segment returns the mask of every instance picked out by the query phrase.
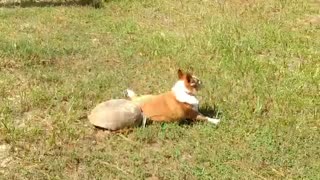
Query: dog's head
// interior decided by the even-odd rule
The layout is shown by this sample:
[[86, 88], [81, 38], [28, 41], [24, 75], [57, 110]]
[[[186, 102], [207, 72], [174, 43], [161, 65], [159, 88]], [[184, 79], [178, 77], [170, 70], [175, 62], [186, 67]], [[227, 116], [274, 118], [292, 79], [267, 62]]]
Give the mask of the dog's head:
[[202, 84], [201, 80], [199, 79], [194, 75], [188, 72], [184, 73], [181, 69], [178, 69], [178, 76], [179, 80], [183, 81], [184, 82], [184, 86], [187, 88], [190, 93], [195, 95], [201, 88]]

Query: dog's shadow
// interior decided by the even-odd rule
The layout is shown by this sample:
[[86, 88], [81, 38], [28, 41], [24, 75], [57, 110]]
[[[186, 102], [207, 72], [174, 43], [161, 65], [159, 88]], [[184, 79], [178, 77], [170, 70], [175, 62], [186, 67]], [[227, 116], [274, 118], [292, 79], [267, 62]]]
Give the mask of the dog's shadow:
[[[221, 114], [221, 113], [215, 105], [213, 107], [211, 106], [206, 105], [199, 107], [199, 112], [205, 116], [213, 118], [219, 116], [220, 118]], [[180, 120], [179, 125], [191, 125], [191, 127], [194, 123], [198, 123], [197, 122], [196, 120], [186, 119], [181, 121]]]

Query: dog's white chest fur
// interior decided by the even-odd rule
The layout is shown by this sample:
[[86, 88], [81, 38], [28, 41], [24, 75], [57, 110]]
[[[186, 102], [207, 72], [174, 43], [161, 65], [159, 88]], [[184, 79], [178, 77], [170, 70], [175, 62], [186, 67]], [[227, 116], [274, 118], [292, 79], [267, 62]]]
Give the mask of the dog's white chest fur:
[[176, 97], [177, 101], [184, 103], [186, 103], [192, 105], [194, 110], [198, 111], [199, 104], [199, 100], [194, 96], [189, 94], [189, 91], [185, 86], [183, 81], [179, 81], [173, 86], [172, 90], [174, 93]]

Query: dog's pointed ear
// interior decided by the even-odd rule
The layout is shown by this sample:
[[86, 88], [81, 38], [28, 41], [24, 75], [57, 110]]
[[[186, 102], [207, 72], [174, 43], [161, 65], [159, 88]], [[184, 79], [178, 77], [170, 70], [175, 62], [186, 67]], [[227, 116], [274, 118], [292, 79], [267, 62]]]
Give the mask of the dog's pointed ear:
[[186, 79], [188, 83], [190, 83], [192, 78], [192, 75], [188, 73], [186, 75]]
[[181, 79], [182, 79], [184, 74], [180, 68], [178, 70], [178, 78]]

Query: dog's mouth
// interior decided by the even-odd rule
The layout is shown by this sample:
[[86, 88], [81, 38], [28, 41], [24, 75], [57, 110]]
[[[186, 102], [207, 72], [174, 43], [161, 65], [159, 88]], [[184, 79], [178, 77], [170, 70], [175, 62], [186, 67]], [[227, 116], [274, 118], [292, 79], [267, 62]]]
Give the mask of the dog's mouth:
[[190, 86], [195, 89], [197, 90], [201, 89], [202, 85], [201, 79], [200, 81], [196, 76], [192, 76], [192, 78], [190, 82]]

